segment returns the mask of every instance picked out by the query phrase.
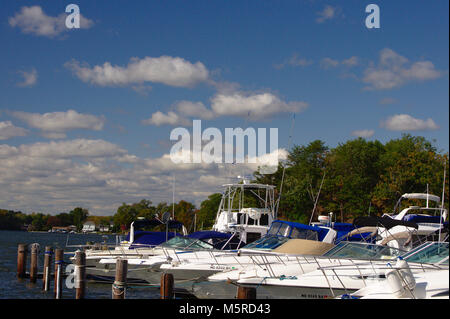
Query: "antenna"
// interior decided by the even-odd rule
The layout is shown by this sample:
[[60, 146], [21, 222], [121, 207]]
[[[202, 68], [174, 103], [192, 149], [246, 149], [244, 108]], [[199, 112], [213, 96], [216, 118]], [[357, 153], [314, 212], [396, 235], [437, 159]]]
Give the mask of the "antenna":
[[320, 195], [321, 190], [323, 183], [326, 173], [327, 172], [324, 172], [321, 183], [319, 189], [319, 191], [316, 198], [313, 209], [309, 223], [310, 224], [311, 224], [313, 216], [314, 216], [315, 210], [317, 205], [318, 199]]
[[446, 168], [446, 162], [444, 162], [444, 168], [443, 185], [442, 198], [441, 211], [440, 222], [439, 235], [438, 240], [439, 242], [441, 237], [442, 221], [442, 217], [444, 209], [444, 204], [445, 186]]
[[172, 208], [172, 218], [175, 219], [175, 215], [174, 217], [175, 211], [175, 174], [173, 174], [173, 196], [172, 196], [173, 198], [172, 203], [173, 201]]
[[[275, 218], [278, 214], [279, 204], [281, 200], [282, 191], [284, 180], [286, 165], [283, 165], [282, 180], [281, 180], [279, 197], [278, 198], [276, 205], [275, 214]], [[293, 117], [292, 119], [288, 144], [288, 153], [290, 150], [292, 138], [292, 135], [295, 122], [295, 113], [293, 113]]]
[[166, 242], [168, 239], [168, 226], [170, 219], [170, 211], [169, 213], [168, 211], [163, 214], [161, 219], [162, 223], [166, 225]]

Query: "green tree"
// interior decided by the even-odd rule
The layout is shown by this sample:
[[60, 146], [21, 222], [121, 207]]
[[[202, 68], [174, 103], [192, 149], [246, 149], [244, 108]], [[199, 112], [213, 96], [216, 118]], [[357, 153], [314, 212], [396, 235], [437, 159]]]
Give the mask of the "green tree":
[[86, 220], [89, 214], [88, 210], [80, 207], [78, 207], [69, 212], [70, 213], [68, 214], [72, 216], [73, 224], [77, 227], [77, 231], [81, 231], [83, 224]]
[[214, 193], [201, 203], [197, 215], [197, 225], [203, 225], [203, 229], [209, 229], [213, 226], [220, 203], [221, 202], [222, 194], [218, 193]]

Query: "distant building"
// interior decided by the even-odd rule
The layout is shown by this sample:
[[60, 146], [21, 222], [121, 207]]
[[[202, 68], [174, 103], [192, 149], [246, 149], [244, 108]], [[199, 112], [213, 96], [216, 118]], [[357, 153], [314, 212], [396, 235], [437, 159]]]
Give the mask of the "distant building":
[[96, 225], [95, 223], [91, 221], [88, 221], [83, 224], [82, 232], [84, 233], [91, 232], [95, 232], [96, 230]]
[[64, 233], [74, 231], [76, 231], [76, 226], [72, 225], [70, 226], [62, 227], [58, 227], [56, 226], [52, 227], [51, 232], [60, 232]]
[[108, 232], [112, 229], [112, 225], [107, 225], [103, 224], [99, 226], [99, 231], [102, 232]]

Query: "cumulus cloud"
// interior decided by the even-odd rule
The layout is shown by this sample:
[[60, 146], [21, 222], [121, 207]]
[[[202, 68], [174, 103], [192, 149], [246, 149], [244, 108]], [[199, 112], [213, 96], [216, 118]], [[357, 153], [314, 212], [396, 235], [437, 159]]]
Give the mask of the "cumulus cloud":
[[38, 75], [36, 70], [37, 69], [33, 68], [28, 72], [23, 70], [18, 72], [23, 78], [23, 81], [18, 83], [17, 82], [17, 86], [22, 87], [30, 87], [34, 86], [37, 82]]
[[156, 111], [158, 112], [153, 113], [151, 117], [151, 118], [142, 121], [143, 124], [148, 125], [153, 125], [157, 126], [166, 125], [170, 125], [174, 126], [179, 125], [187, 126], [191, 123], [186, 119], [175, 113], [171, 111], [170, 111], [166, 114], [165, 114], [160, 111]]
[[206, 119], [204, 120], [212, 119], [216, 116], [215, 115], [213, 111], [208, 109], [202, 102], [201, 102], [179, 101], [181, 102], [176, 103], [176, 107], [177, 111], [186, 116], [199, 119]]
[[155, 58], [151, 57], [146, 57], [142, 59], [136, 58], [132, 58], [127, 66], [113, 66], [110, 62], [106, 62], [102, 65], [97, 65], [91, 68], [87, 65], [82, 65], [79, 61], [73, 60], [64, 64], [69, 69], [70, 69], [81, 81], [101, 86], [130, 86], [137, 87], [147, 82], [160, 83], [171, 86], [180, 87], [191, 87], [201, 82], [207, 81], [209, 77], [209, 72], [202, 62], [191, 63], [180, 57], [160, 56]]
[[427, 131], [438, 130], [439, 126], [430, 118], [425, 120], [421, 119], [418, 119], [406, 114], [399, 114], [390, 117], [381, 123], [381, 126], [388, 130], [395, 131]]
[[276, 64], [273, 66], [277, 69], [281, 69], [287, 66], [300, 67], [304, 67], [313, 64], [313, 61], [308, 59], [299, 57], [298, 54], [293, 54], [290, 58], [284, 61], [284, 62], [280, 64]]
[[266, 92], [260, 93], [255, 93], [236, 92], [228, 94], [218, 93], [211, 100], [211, 110], [218, 116], [229, 116], [248, 117], [252, 120], [256, 120], [265, 119], [280, 113], [290, 112], [291, 113], [297, 113], [302, 111], [307, 108], [308, 104], [302, 101], [286, 102], [282, 100], [274, 94]]
[[[43, 36], [52, 38], [62, 33], [71, 30], [66, 27], [65, 23], [67, 15], [65, 12], [55, 17], [49, 16], [44, 12], [40, 6], [31, 6], [29, 7], [24, 7], [12, 17], [8, 18], [9, 25], [12, 27], [18, 27], [23, 33], [32, 34], [39, 36]], [[80, 28], [89, 28], [93, 26], [93, 21], [80, 14]]]
[[[46, 213], [56, 213], [70, 210], [77, 206], [88, 208], [91, 214], [112, 215], [123, 202], [131, 203], [146, 198], [156, 203], [164, 201], [170, 203], [172, 199], [172, 177], [176, 176], [176, 201], [183, 199], [198, 204], [212, 193], [221, 191], [221, 185], [229, 181], [232, 176], [252, 174], [257, 164], [242, 164], [236, 165], [215, 163], [183, 164], [175, 164], [167, 153], [155, 158], [141, 158], [129, 153], [118, 145], [102, 140], [75, 139], [75, 140], [44, 142], [14, 146], [0, 144], [0, 198], [2, 198], [2, 208], [21, 210], [25, 212], [39, 211]], [[278, 150], [281, 157], [286, 151]], [[270, 158], [274, 154], [266, 154]]]
[[27, 130], [23, 128], [13, 125], [12, 122], [8, 121], [2, 121], [4, 122], [0, 122], [0, 140], [4, 140], [9, 139], [13, 137], [23, 136], [27, 135]]
[[401, 86], [412, 81], [424, 81], [436, 79], [441, 76], [441, 72], [437, 70], [432, 62], [428, 61], [421, 61], [410, 63], [408, 59], [388, 48], [384, 48], [380, 53], [378, 65], [372, 65], [367, 68], [364, 73], [363, 81], [369, 85], [365, 89], [374, 90], [381, 90], [390, 89]]
[[373, 130], [363, 129], [365, 130], [356, 130], [351, 133], [352, 137], [353, 136], [365, 138], [369, 138], [373, 136], [375, 131]]
[[11, 113], [12, 116], [25, 122], [29, 126], [41, 130], [44, 136], [52, 138], [64, 138], [66, 131], [77, 129], [87, 129], [99, 131], [103, 129], [105, 118], [96, 116], [89, 114], [83, 114], [73, 110], [69, 110], [64, 112], [53, 112], [41, 114], [39, 113], [32, 113], [16, 111]]
[[316, 22], [319, 23], [323, 23], [328, 20], [330, 20], [336, 17], [338, 14], [340, 10], [339, 8], [328, 5], [326, 5], [322, 11], [318, 12], [317, 13], [318, 17], [316, 18]]
[[302, 101], [286, 102], [282, 100], [277, 96], [271, 93], [266, 92], [260, 93], [251, 93], [239, 91], [225, 91], [216, 93], [211, 99], [211, 109], [208, 108], [201, 102], [180, 101], [175, 104], [175, 110], [169, 111], [166, 115], [160, 111], [154, 112], [150, 118], [143, 121], [143, 124], [152, 125], [177, 125], [190, 126], [190, 119], [200, 119], [209, 120], [224, 116], [242, 117], [252, 121], [263, 120], [282, 113], [297, 113], [301, 112], [307, 108], [308, 104]]
[[334, 59], [327, 57], [322, 59], [320, 64], [321, 68], [326, 69], [335, 68], [339, 66], [352, 67], [353, 67], [359, 64], [359, 58], [355, 56], [340, 61], [336, 59]]

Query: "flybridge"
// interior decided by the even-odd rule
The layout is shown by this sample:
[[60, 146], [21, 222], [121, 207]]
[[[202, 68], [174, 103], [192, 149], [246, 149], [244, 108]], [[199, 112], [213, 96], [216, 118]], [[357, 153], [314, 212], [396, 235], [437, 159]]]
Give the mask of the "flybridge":
[[[206, 128], [202, 133], [201, 120], [193, 120], [192, 137], [190, 132], [185, 128], [178, 127], [173, 130], [170, 135], [170, 141], [179, 141], [172, 148], [170, 154], [171, 160], [175, 163], [228, 163], [232, 164], [243, 163], [253, 163], [267, 166], [273, 168], [270, 173], [276, 172], [278, 166], [278, 128], [270, 128], [269, 139], [269, 153], [267, 153], [267, 139], [266, 128], [259, 128], [256, 130], [251, 127], [244, 130], [241, 128], [225, 128], [224, 140], [221, 131], [217, 128]], [[245, 139], [247, 139], [247, 154], [245, 154]]]

